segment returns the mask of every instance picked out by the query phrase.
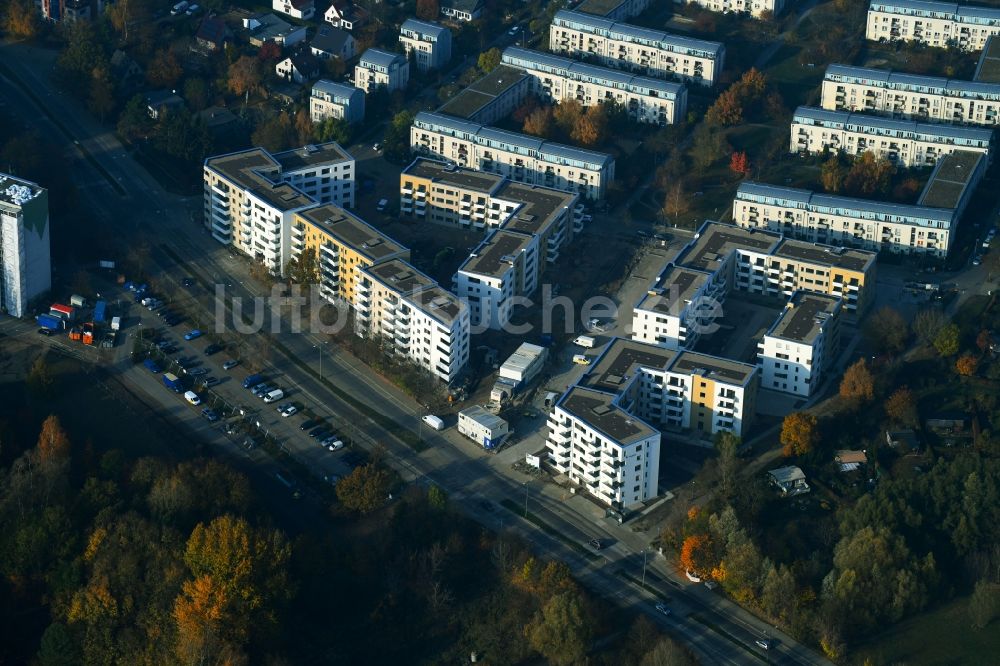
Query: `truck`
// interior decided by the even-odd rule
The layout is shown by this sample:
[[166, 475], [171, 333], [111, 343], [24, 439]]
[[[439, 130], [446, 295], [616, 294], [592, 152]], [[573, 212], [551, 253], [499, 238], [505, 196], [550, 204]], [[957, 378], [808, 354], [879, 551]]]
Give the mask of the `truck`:
[[88, 322], [83, 324], [82, 331], [82, 340], [83, 344], [90, 345], [94, 344], [94, 322]]
[[573, 344], [585, 348], [592, 348], [596, 345], [596, 339], [590, 336], [580, 335], [573, 340]]
[[184, 389], [180, 379], [172, 373], [164, 373], [162, 377], [163, 382], [166, 387], [172, 390], [176, 393], [180, 393], [184, 391]]
[[75, 312], [74, 308], [66, 305], [56, 303], [51, 305], [50, 308], [49, 314], [58, 317], [67, 321], [73, 321], [75, 318]]
[[143, 363], [144, 367], [152, 373], [160, 373], [160, 367], [154, 359], [146, 359]]
[[105, 301], [101, 300], [98, 300], [95, 305], [93, 319], [95, 323], [104, 323], [106, 316], [106, 311], [107, 305]]
[[244, 389], [249, 389], [259, 384], [263, 381], [263, 376], [258, 373], [254, 373], [249, 376], [243, 381], [242, 385]]
[[543, 367], [547, 356], [547, 349], [543, 347], [529, 343], [522, 343], [518, 349], [504, 362], [499, 371], [499, 376], [513, 380], [518, 385], [526, 384], [539, 374]]
[[41, 328], [56, 331], [62, 331], [65, 327], [65, 321], [58, 317], [48, 314], [41, 314], [36, 317], [36, 321]]
[[70, 299], [70, 303], [72, 307], [79, 308], [85, 307], [86, 303], [85, 298], [81, 295], [77, 294], [73, 294]]
[[426, 415], [422, 417], [422, 421], [437, 431], [444, 430], [445, 426], [444, 421], [440, 417], [433, 415]]
[[121, 316], [114, 316], [111, 321], [111, 330], [116, 332], [120, 330], [121, 326]]

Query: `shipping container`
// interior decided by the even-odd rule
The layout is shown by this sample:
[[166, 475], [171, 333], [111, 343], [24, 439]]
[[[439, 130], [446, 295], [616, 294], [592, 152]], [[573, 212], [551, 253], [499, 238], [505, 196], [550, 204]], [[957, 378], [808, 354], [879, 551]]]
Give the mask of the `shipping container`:
[[68, 321], [74, 320], [75, 316], [75, 311], [73, 307], [68, 306], [61, 304], [52, 304], [50, 307], [50, 314]]
[[41, 314], [36, 317], [36, 321], [40, 327], [55, 331], [65, 329], [65, 323], [63, 319], [49, 314]]
[[106, 316], [106, 301], [98, 301], [95, 305], [93, 318], [95, 323], [104, 323]]

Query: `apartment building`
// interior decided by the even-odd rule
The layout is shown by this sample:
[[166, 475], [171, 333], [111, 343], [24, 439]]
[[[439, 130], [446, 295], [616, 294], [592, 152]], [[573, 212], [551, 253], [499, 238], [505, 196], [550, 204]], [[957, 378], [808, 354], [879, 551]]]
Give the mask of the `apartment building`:
[[819, 154], [825, 151], [840, 152], [855, 156], [870, 151], [902, 167], [916, 167], [933, 165], [941, 156], [950, 154], [957, 150], [981, 152], [990, 162], [993, 137], [993, 131], [985, 128], [917, 122], [842, 111], [830, 111], [822, 108], [799, 106], [794, 113], [791, 125], [790, 152]]
[[541, 260], [537, 236], [501, 229], [490, 233], [472, 252], [453, 277], [453, 291], [469, 307], [470, 321], [476, 332], [488, 329], [500, 330], [509, 323], [515, 306], [525, 304], [516, 297], [529, 297], [538, 287]]
[[727, 294], [726, 271], [711, 272], [691, 269], [669, 262], [659, 274], [647, 291], [633, 307], [632, 339], [672, 350], [678, 350], [693, 346], [702, 334], [718, 331], [716, 321], [722, 314], [721, 308]]
[[456, 21], [469, 22], [479, 19], [482, 15], [485, 4], [485, 0], [443, 0], [439, 3], [441, 14]]
[[370, 93], [380, 88], [390, 92], [397, 90], [405, 90], [409, 80], [409, 61], [404, 55], [373, 48], [369, 48], [361, 57], [354, 70], [355, 78], [355, 85], [366, 93]]
[[508, 116], [524, 103], [531, 91], [529, 76], [520, 70], [501, 64], [493, 70], [456, 94], [439, 107], [437, 113], [444, 114], [472, 122], [484, 124], [494, 123]]
[[516, 182], [579, 193], [585, 198], [595, 200], [603, 198], [614, 175], [615, 164], [613, 156], [606, 154], [553, 143], [529, 136], [488, 127], [435, 113], [419, 112], [411, 128], [411, 148], [415, 154], [445, 160], [460, 166], [501, 175]]
[[674, 77], [712, 87], [724, 67], [725, 49], [721, 43], [689, 38], [627, 24], [575, 11], [561, 10], [556, 13], [550, 26], [549, 37], [549, 51], [575, 56], [589, 56], [595, 58], [599, 64], [661, 78]]
[[631, 18], [640, 14], [650, 6], [652, 0], [585, 0], [575, 7], [575, 11], [598, 16], [615, 21], [621, 21]]
[[363, 268], [354, 295], [355, 324], [358, 335], [377, 338], [387, 352], [408, 359], [447, 383], [455, 380], [469, 360], [470, 321], [468, 309], [463, 302], [404, 260], [396, 258]]
[[8, 174], [0, 173], [0, 311], [15, 317], [24, 317], [30, 314], [29, 307], [32, 301], [46, 294], [51, 288], [50, 240], [49, 231], [48, 190], [35, 183]]
[[973, 81], [986, 83], [1000, 83], [1000, 37], [994, 36], [988, 38], [978, 61], [976, 69], [973, 76]]
[[362, 122], [365, 116], [365, 95], [363, 91], [356, 87], [321, 79], [313, 85], [310, 97], [310, 117], [313, 123], [320, 123], [329, 118], [341, 119], [350, 124]]
[[273, 154], [258, 148], [207, 158], [203, 168], [204, 190], [204, 221], [206, 228], [218, 242], [231, 246], [264, 264], [275, 274], [281, 274], [291, 257], [291, 227], [294, 214], [320, 204], [334, 204], [341, 207], [352, 207], [354, 202], [355, 160], [336, 143], [331, 142]]
[[955, 209], [913, 205], [896, 204], [814, 193], [806, 190], [745, 181], [738, 189], [734, 202], [733, 221], [743, 228], [765, 229], [801, 240], [874, 251], [908, 254], [923, 254], [940, 258], [946, 257], [952, 243], [952, 231], [958, 219]]
[[543, 99], [558, 103], [568, 100], [575, 100], [585, 107], [611, 102], [625, 111], [635, 121], [663, 126], [680, 122], [684, 119], [687, 109], [687, 91], [684, 85], [643, 76], [635, 76], [619, 70], [582, 63], [568, 58], [512, 46], [504, 50], [501, 62], [530, 74], [532, 92]]
[[809, 397], [821, 383], [839, 351], [841, 300], [837, 297], [797, 291], [788, 302], [784, 310], [758, 344], [758, 361], [761, 377], [761, 388], [788, 393], [803, 397]]
[[784, 0], [691, 0], [696, 4], [711, 11], [727, 13], [745, 13], [757, 18], [762, 17], [765, 12], [770, 12], [772, 16], [776, 16], [782, 12], [785, 6]]
[[312, 254], [312, 262], [307, 264], [315, 267], [315, 276], [321, 295], [330, 302], [353, 303], [362, 270], [383, 261], [394, 259], [410, 260], [410, 250], [344, 209], [331, 204], [311, 208], [293, 214], [291, 237], [291, 259], [306, 261], [306, 251]]
[[1000, 124], [1000, 84], [957, 80], [834, 64], [827, 68], [822, 84], [821, 105], [823, 109], [855, 111], [923, 121], [986, 126], [993, 127]]
[[978, 51], [983, 49], [989, 37], [1000, 34], [1000, 9], [921, 0], [893, 0], [889, 2], [872, 0], [867, 14], [866, 39], [880, 42], [911, 41], [935, 47], [946, 48], [954, 47], [966, 51]]
[[412, 55], [417, 71], [424, 72], [443, 67], [451, 60], [452, 44], [452, 38], [450, 30], [438, 23], [409, 18], [401, 25], [399, 40], [408, 58]]

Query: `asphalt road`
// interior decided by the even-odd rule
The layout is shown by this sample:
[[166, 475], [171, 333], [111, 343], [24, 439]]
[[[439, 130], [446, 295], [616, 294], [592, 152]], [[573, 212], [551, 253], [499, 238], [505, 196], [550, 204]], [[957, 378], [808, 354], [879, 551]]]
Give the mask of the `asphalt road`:
[[[819, 655], [766, 625], [724, 597], [680, 577], [658, 556], [646, 556], [647, 582], [662, 588], [654, 595], [619, 576], [622, 569], [639, 579], [643, 568], [641, 554], [650, 538], [599, 516], [592, 505], [581, 497], [563, 498], [560, 489], [518, 473], [452, 431], [422, 433], [431, 446], [418, 455], [385, 429], [337, 399], [319, 379], [276, 352], [270, 373], [298, 399], [322, 406], [365, 433], [370, 441], [384, 444], [389, 452], [388, 460], [407, 482], [435, 483], [448, 491], [459, 506], [486, 525], [519, 531], [550, 555], [565, 560], [584, 584], [615, 602], [649, 613], [667, 630], [691, 647], [708, 663], [739, 664], [750, 663], [827, 664]], [[77, 153], [73, 167], [81, 187], [81, 198], [97, 224], [133, 240], [146, 239], [154, 248], [150, 272], [169, 280], [192, 274], [207, 283], [229, 284], [232, 293], [249, 297], [246, 262], [233, 257], [190, 220], [192, 212], [201, 209], [202, 199], [178, 197], [165, 192], [128, 154], [111, 132], [102, 129], [73, 101], [53, 92], [44, 72], [52, 70], [47, 58], [8, 43], [0, 47], [0, 58], [49, 110], [57, 109], [68, 138], [20, 87], [4, 82], [8, 103], [44, 132], [75, 142], [105, 169], [126, 194], [122, 195]], [[421, 408], [347, 354], [335, 348], [323, 361], [323, 380], [419, 434]], [[610, 544], [597, 563], [495, 504], [505, 498], [523, 500], [526, 494], [530, 511], [577, 544], [598, 536]], [[123, 370], [122, 378], [183, 418], [200, 419], [195, 410], [176, 410], [176, 396], [151, 384], [153, 380], [140, 366]], [[319, 366], [318, 337], [283, 331], [275, 336], [294, 356]], [[766, 633], [776, 640], [776, 646], [766, 654], [752, 643]], [[667, 597], [673, 614], [667, 618], [653, 611], [654, 600]], [[292, 436], [289, 441], [292, 453], [300, 457], [312, 443]], [[481, 503], [485, 498], [494, 503], [494, 511], [486, 511]], [[182, 267], [173, 265], [172, 253], [185, 259]]]

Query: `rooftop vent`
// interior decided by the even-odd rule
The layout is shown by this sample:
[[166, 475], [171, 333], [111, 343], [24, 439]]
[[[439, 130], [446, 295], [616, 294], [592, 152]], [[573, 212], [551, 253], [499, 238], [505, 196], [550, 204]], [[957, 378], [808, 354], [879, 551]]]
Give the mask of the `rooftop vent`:
[[598, 416], [602, 416], [608, 414], [613, 410], [610, 406], [601, 404], [593, 407], [591, 411]]

